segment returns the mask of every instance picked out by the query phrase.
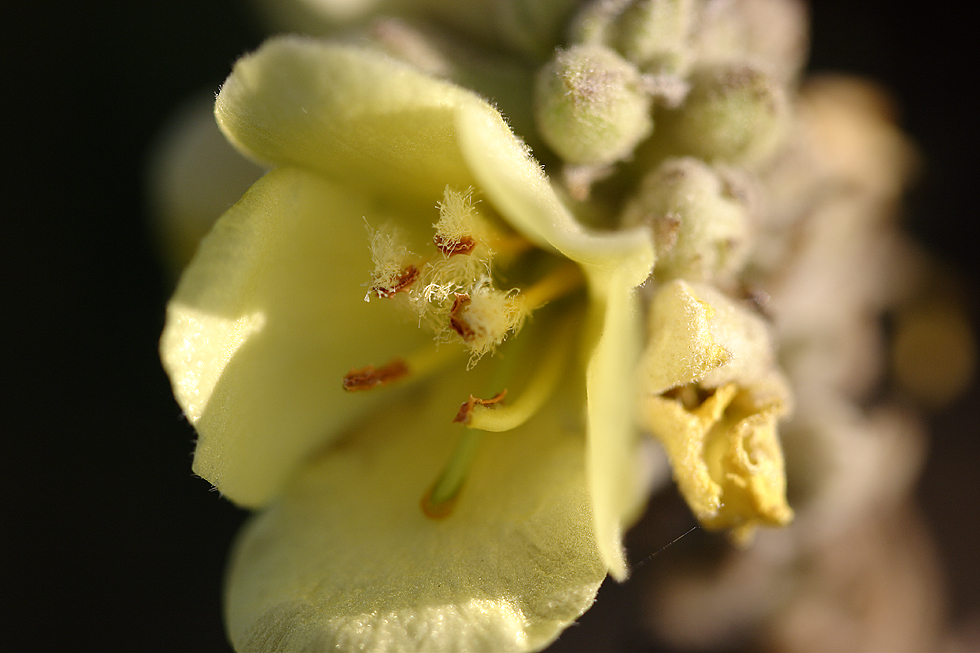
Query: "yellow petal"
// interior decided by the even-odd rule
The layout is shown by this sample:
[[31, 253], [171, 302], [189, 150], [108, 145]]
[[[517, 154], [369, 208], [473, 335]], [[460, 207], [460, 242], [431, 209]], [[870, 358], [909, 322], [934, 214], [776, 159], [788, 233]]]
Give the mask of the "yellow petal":
[[647, 396], [640, 406], [644, 423], [664, 446], [670, 460], [679, 489], [690, 507], [699, 520], [715, 519], [722, 507], [721, 486], [711, 475], [705, 460], [705, 442], [712, 427], [719, 420], [735, 393], [735, 385], [729, 385], [718, 390], [696, 409], [687, 410], [680, 401], [658, 396]]
[[716, 465], [716, 474], [723, 479], [722, 488], [725, 505], [717, 519], [705, 521], [710, 528], [734, 528], [736, 538], [749, 536], [756, 525], [784, 526], [792, 520], [793, 512], [786, 501], [786, 479], [784, 458], [776, 427], [779, 411], [777, 407], [756, 411], [743, 406], [732, 411], [710, 437], [714, 440], [708, 444], [709, 465]]
[[284, 37], [268, 40], [258, 51], [239, 60], [218, 96], [215, 111], [219, 124], [234, 144], [256, 159], [273, 165], [299, 165], [347, 184], [363, 187], [395, 204], [430, 208], [442, 199], [445, 186], [464, 189], [472, 186], [513, 227], [541, 248], [556, 249], [588, 268], [607, 271], [626, 266], [634, 285], [643, 282], [653, 265], [653, 246], [645, 230], [599, 235], [582, 229], [556, 195], [542, 169], [508, 127], [498, 111], [470, 91], [424, 74], [374, 51], [296, 37]]
[[594, 505], [598, 544], [611, 575], [618, 580], [626, 579], [627, 570], [621, 535], [629, 525], [626, 521], [637, 514], [637, 507], [642, 501], [637, 464], [638, 429], [634, 421], [634, 397], [632, 369], [639, 354], [640, 344], [638, 314], [636, 296], [628, 280], [628, 271], [624, 269], [620, 274], [611, 276], [603, 285], [593, 283], [590, 310], [591, 337], [585, 341], [588, 358], [587, 376], [588, 404], [588, 477]]
[[705, 387], [714, 388], [733, 381], [744, 387], [760, 385], [781, 394], [781, 400], [788, 403], [788, 387], [775, 388], [773, 384], [777, 382], [772, 373], [775, 364], [770, 330], [763, 319], [708, 284], [676, 280], [663, 285], [657, 292], [651, 306], [649, 338], [639, 369], [641, 389], [644, 393], [659, 394], [669, 389], [696, 382]]
[[731, 353], [718, 343], [710, 323], [716, 312], [712, 306], [696, 297], [690, 284], [684, 281], [676, 280], [665, 285], [659, 289], [651, 306], [648, 344], [639, 367], [640, 386], [645, 394], [657, 395], [671, 388], [701, 380], [711, 371], [731, 361]]
[[[708, 285], [677, 280], [660, 287], [651, 305], [650, 338], [639, 369], [640, 418], [644, 426], [662, 443], [670, 459], [680, 491], [701, 523], [708, 528], [732, 528], [735, 540], [747, 541], [758, 524], [784, 525], [793, 518], [787, 502], [784, 461], [776, 427], [777, 420], [791, 410], [791, 394], [785, 378], [776, 367], [768, 327], [760, 317]], [[661, 394], [675, 389], [676, 397]]]
[[734, 529], [734, 538], [745, 541], [758, 525], [782, 526], [790, 522], [793, 514], [786, 501], [785, 465], [776, 427], [777, 418], [784, 413], [784, 404], [765, 394], [769, 403], [757, 404], [755, 395], [749, 391], [740, 391], [733, 382], [720, 387], [699, 406], [688, 408], [679, 400], [656, 396], [644, 397], [641, 409], [645, 423], [666, 449], [681, 493], [701, 523], [711, 529]]
[[258, 160], [273, 165], [298, 165], [344, 182], [364, 186], [397, 198], [401, 204], [421, 200], [428, 208], [435, 205], [447, 185], [464, 189], [475, 184], [459, 152], [453, 118], [462, 102], [477, 102], [476, 97], [456, 86], [435, 80], [378, 53], [297, 37], [282, 37], [269, 40], [259, 50], [239, 60], [218, 95], [215, 112], [219, 125], [233, 143]]
[[481, 365], [470, 373], [440, 376], [419, 392], [408, 393], [350, 431], [301, 475], [283, 497], [249, 524], [235, 549], [227, 589], [227, 616], [231, 640], [239, 650], [369, 650], [373, 651], [524, 650], [543, 648], [590, 605], [606, 571], [592, 534], [592, 509], [585, 482], [583, 388], [574, 383], [532, 419], [514, 431], [486, 436], [453, 511], [442, 520], [424, 516], [418, 504], [453, 449], [463, 427], [451, 424], [452, 408], [460, 402], [460, 387], [485, 381], [492, 371]]
[[161, 341], [161, 354], [179, 403], [199, 434], [193, 469], [233, 500], [247, 506], [261, 506], [280, 490], [282, 483], [312, 451], [388, 396], [394, 389], [352, 394], [342, 391], [342, 378], [353, 367], [385, 363], [392, 358], [412, 352], [432, 337], [386, 302], [364, 303], [364, 285], [372, 265], [363, 218], [376, 223], [404, 216], [386, 213], [371, 199], [297, 169], [284, 168], [265, 175], [218, 223], [185, 273], [167, 311], [167, 323]]

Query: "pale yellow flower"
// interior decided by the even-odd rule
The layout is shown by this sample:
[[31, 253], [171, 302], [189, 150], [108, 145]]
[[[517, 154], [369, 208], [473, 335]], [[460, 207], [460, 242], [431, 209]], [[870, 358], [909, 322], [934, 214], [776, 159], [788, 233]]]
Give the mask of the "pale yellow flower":
[[[626, 577], [621, 535], [643, 500], [636, 467], [632, 372], [642, 342], [634, 288], [649, 276], [654, 246], [646, 229], [595, 235], [581, 228], [499, 113], [477, 95], [370, 51], [297, 38], [277, 38], [238, 62], [216, 101], [216, 115], [223, 131], [242, 152], [271, 169], [215, 226], [185, 273], [169, 306], [160, 350], [180, 404], [199, 435], [193, 468], [233, 502], [262, 511], [245, 529], [235, 549], [227, 589], [227, 620], [232, 641], [239, 649], [518, 650], [542, 648], [590, 605], [604, 576]], [[345, 392], [342, 380], [352, 386], [387, 385], [363, 392]], [[466, 257], [471, 237], [477, 265], [456, 264]]]

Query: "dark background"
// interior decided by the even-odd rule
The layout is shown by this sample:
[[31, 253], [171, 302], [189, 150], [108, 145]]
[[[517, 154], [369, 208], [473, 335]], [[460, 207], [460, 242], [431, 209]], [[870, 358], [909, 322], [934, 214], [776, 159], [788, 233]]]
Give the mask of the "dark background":
[[[145, 218], [143, 180], [147, 147], [172, 110], [185, 98], [204, 89], [216, 90], [237, 57], [259, 45], [265, 33], [247, 4], [230, 0], [149, 2], [4, 3], [0, 18], [5, 34], [2, 42], [3, 188], [4, 418], [1, 484], [3, 557], [0, 561], [0, 649], [214, 651], [227, 648], [221, 623], [220, 584], [227, 547], [244, 515], [189, 472], [193, 435], [174, 402], [155, 352], [169, 285], [154, 256]], [[974, 236], [977, 152], [976, 39], [963, 16], [947, 15], [947, 4], [874, 2], [818, 2], [814, 8], [813, 67], [860, 73], [882, 81], [895, 92], [903, 112], [901, 122], [919, 144], [927, 162], [926, 174], [908, 204], [907, 222], [927, 246], [967, 280], [974, 326], [977, 322], [978, 258]], [[980, 567], [976, 550], [980, 509], [977, 472], [980, 397], [975, 383], [970, 393], [930, 419], [934, 438], [919, 495], [943, 554], [956, 618], [979, 614]], [[670, 564], [670, 550], [649, 564]]]

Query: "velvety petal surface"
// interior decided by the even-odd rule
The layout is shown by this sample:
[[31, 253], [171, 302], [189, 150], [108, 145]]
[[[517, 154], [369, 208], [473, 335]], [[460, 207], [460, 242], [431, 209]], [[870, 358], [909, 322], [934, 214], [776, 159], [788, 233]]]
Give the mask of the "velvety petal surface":
[[715, 313], [711, 305], [695, 296], [687, 282], [676, 280], [663, 285], [656, 293], [650, 307], [650, 324], [648, 330], [648, 340], [639, 369], [638, 381], [643, 395], [656, 395], [675, 387], [700, 380], [713, 370], [730, 362], [733, 354], [717, 341], [711, 327], [711, 319]]
[[438, 521], [424, 516], [419, 503], [448, 459], [464, 427], [450, 421], [466, 389], [484, 384], [493, 367], [480, 365], [472, 371], [446, 374], [419, 385], [350, 431], [302, 474], [288, 492], [247, 526], [234, 552], [227, 589], [227, 616], [231, 638], [238, 650], [501, 651], [543, 648], [590, 605], [607, 571], [593, 538], [591, 502], [585, 480], [584, 388], [572, 382], [544, 410], [513, 432], [486, 434], [452, 513]]
[[454, 119], [462, 105], [480, 103], [471, 93], [451, 84], [430, 78], [404, 64], [367, 50], [299, 37], [270, 38], [255, 52], [240, 59], [220, 91], [214, 108], [217, 121], [230, 140], [251, 157], [270, 165], [295, 165], [319, 172], [325, 176], [394, 196], [404, 203], [420, 201], [429, 207], [440, 198], [446, 185], [464, 189], [475, 184], [459, 150]]
[[281, 168], [266, 175], [222, 218], [202, 243], [168, 307], [166, 327], [161, 340], [161, 354], [179, 403], [199, 434], [193, 469], [235, 502], [256, 507], [268, 501], [311, 451], [377, 403], [387, 400], [396, 389], [385, 388], [366, 393], [345, 393], [341, 380], [351, 368], [382, 364], [431, 343], [431, 335], [389, 303], [363, 301], [372, 266], [364, 219], [376, 224], [391, 220], [401, 224], [413, 221], [372, 198], [324, 181], [321, 177], [295, 168]]

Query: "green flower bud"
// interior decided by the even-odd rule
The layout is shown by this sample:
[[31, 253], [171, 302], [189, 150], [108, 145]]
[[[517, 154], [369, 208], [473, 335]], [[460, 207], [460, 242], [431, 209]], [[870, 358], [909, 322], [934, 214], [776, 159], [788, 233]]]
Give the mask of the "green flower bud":
[[679, 278], [696, 281], [707, 281], [727, 277], [737, 272], [745, 262], [748, 251], [749, 224], [748, 211], [732, 181], [724, 177], [702, 161], [692, 158], [668, 159], [644, 179], [637, 193], [624, 209], [622, 220], [625, 226], [648, 225], [654, 234], [657, 259], [654, 275], [660, 281]]
[[683, 153], [695, 155], [709, 160], [748, 164], [759, 162], [772, 154], [782, 140], [788, 111], [788, 106], [784, 90], [759, 68], [743, 64], [700, 68], [690, 77], [691, 89], [685, 103], [679, 110], [672, 112], [669, 120], [672, 137]]
[[689, 66], [692, 56], [692, 50], [688, 43], [693, 14], [693, 2], [689, 0], [642, 0], [630, 6], [617, 20], [618, 32], [616, 47], [624, 57], [638, 66], [645, 72], [653, 72], [661, 74], [683, 74]]
[[628, 157], [636, 145], [652, 133], [651, 98], [644, 88], [638, 69], [608, 48], [595, 45], [585, 45], [558, 52], [555, 58], [539, 72], [535, 92], [535, 116], [540, 133], [547, 144], [567, 163], [577, 165], [607, 165]]

